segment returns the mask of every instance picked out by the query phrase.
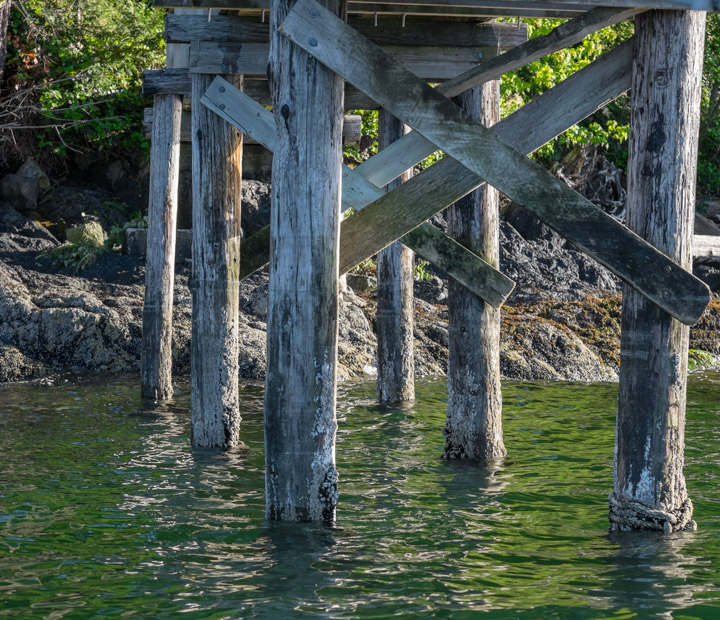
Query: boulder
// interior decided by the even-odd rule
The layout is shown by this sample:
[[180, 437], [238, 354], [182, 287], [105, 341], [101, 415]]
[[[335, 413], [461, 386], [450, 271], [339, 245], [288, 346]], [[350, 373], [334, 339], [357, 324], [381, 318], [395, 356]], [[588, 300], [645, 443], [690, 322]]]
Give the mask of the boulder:
[[51, 185], [49, 177], [34, 159], [28, 158], [16, 172], [16, 175], [23, 178], [34, 180], [42, 191], [46, 191], [50, 189]]
[[17, 210], [23, 212], [35, 211], [37, 208], [37, 202], [41, 192], [41, 187], [35, 179], [22, 177], [16, 174], [8, 174], [0, 182], [0, 197], [9, 203]]
[[66, 237], [69, 242], [78, 244], [83, 243], [98, 246], [102, 246], [104, 242], [104, 233], [100, 223], [91, 221], [76, 227], [71, 227], [66, 230]]

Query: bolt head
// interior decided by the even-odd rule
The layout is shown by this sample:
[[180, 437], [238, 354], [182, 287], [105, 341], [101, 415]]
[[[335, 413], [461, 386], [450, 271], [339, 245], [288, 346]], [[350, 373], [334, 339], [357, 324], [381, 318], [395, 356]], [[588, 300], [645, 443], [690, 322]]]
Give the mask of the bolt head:
[[219, 90], [220, 93], [225, 93], [225, 87], [220, 87]]
[[316, 18], [319, 16], [319, 12], [317, 8], [312, 8], [310, 11], [310, 16], [314, 18]]
[[317, 39], [313, 38], [312, 37], [309, 41], [309, 45], [312, 47], [317, 47], [318, 43]]

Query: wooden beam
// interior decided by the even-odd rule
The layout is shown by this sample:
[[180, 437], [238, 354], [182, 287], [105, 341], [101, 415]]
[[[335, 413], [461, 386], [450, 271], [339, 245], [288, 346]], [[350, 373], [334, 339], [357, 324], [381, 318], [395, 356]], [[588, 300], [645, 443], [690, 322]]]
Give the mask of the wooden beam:
[[143, 315], [141, 366], [141, 392], [143, 397], [155, 400], [166, 400], [172, 397], [172, 326], [176, 231], [180, 161], [180, 122], [182, 102], [179, 95], [156, 95], [154, 103], [159, 121], [153, 129], [150, 156], [150, 172], [144, 306]]
[[[190, 98], [190, 75], [187, 69], [161, 69], [143, 71], [143, 95], [152, 96], [159, 94], [179, 94]], [[346, 84], [344, 101], [346, 110], [370, 110], [379, 108], [377, 103], [353, 87]], [[266, 79], [244, 79], [244, 92], [260, 104], [266, 106], [271, 105], [269, 87]]]
[[[371, 97], [444, 151], [452, 158], [527, 209], [648, 298], [683, 323], [692, 324], [698, 320], [710, 300], [710, 292], [707, 286], [541, 167], [494, 136], [490, 130], [463, 117], [457, 107], [440, 93], [415, 77], [361, 35], [325, 10], [315, 0], [298, 0], [279, 28], [284, 35]], [[346, 221], [348, 247], [367, 245], [367, 238], [400, 230], [400, 222], [412, 228], [429, 216], [409, 213], [390, 213], [387, 209], [401, 206], [394, 196], [409, 187], [410, 200], [405, 206], [419, 200], [411, 180]], [[442, 179], [434, 179], [434, 188], [442, 195], [450, 195], [450, 189]]]
[[[630, 228], [660, 248], [687, 270], [692, 268], [692, 240], [705, 26], [705, 14], [696, 12], [650, 11], [637, 19], [630, 119], [626, 220]], [[696, 529], [683, 471], [684, 457], [689, 327], [681, 324], [626, 285], [623, 290], [619, 380], [613, 491], [609, 497], [609, 515], [612, 530], [658, 530], [665, 533]]]
[[[226, 447], [238, 446], [240, 421], [238, 376], [239, 368], [239, 272], [241, 225], [241, 177], [242, 135], [203, 106], [199, 101], [213, 76], [197, 74], [192, 77], [193, 85], [192, 127], [194, 138], [192, 143], [193, 197], [192, 222], [192, 277], [191, 281], [192, 305], [191, 392], [191, 436], [193, 447]], [[243, 78], [227, 76], [239, 86]]]
[[693, 241], [693, 258], [699, 258], [720, 257], [720, 236], [710, 235], [695, 235]]
[[[481, 59], [496, 56], [497, 48], [406, 46], [384, 46], [384, 51], [396, 59], [419, 78], [434, 82], [448, 80], [475, 67]], [[231, 74], [241, 74], [247, 76], [265, 76], [269, 55], [269, 44], [261, 43], [223, 43], [204, 41], [196, 41], [191, 44], [190, 53], [190, 73]]]
[[[624, 10], [598, 8], [570, 21], [560, 25], [547, 35], [535, 38], [499, 56], [483, 60], [477, 67], [438, 87], [438, 91], [448, 97], [456, 96], [465, 90], [487, 81], [499, 78], [506, 72], [516, 69], [553, 52], [575, 44], [590, 33], [626, 18], [628, 12]], [[412, 132], [393, 144], [383, 152], [362, 163], [363, 175], [377, 185], [382, 186], [408, 167], [419, 163], [438, 148], [417, 132]], [[573, 112], [565, 105], [569, 101], [576, 101], [575, 94], [568, 92], [556, 103], [571, 119]], [[528, 125], [522, 131], [532, 132], [536, 124], [529, 119]], [[608, 102], [618, 96], [614, 91], [607, 91]], [[566, 86], [549, 92], [565, 92]], [[629, 83], [629, 68], [625, 75]], [[571, 123], [557, 132], [562, 133]], [[559, 110], [555, 117], [561, 118]], [[596, 104], [600, 108], [605, 102]], [[611, 80], [608, 85], [615, 84]], [[580, 116], [577, 122], [585, 116]]]
[[[456, 21], [444, 21], [419, 18], [407, 18], [403, 28], [400, 17], [383, 19], [376, 27], [373, 20], [359, 17], [351, 17], [348, 22], [350, 26], [366, 36], [379, 45], [408, 46], [435, 46], [508, 49], [527, 41], [527, 26], [523, 24], [494, 23], [490, 24]], [[165, 38], [167, 43], [190, 43], [194, 41], [212, 41], [230, 43], [259, 43], [268, 42], [269, 25], [255, 18], [224, 15], [214, 16], [211, 22], [204, 16], [170, 14], [166, 17]]]
[[[269, 72], [272, 76], [273, 109], [277, 134], [272, 176], [273, 200], [271, 212], [271, 254], [267, 320], [267, 365], [264, 406], [265, 424], [266, 517], [277, 520], [334, 521], [338, 494], [338, 474], [335, 462], [338, 313], [338, 245], [340, 224], [343, 80], [273, 30]], [[270, 20], [276, 28], [290, 8], [293, 0], [273, 0]], [[327, 6], [338, 15], [343, 15], [346, 7], [344, 0], [325, 0]]]
[[[408, 247], [397, 241], [378, 252], [377, 259], [376, 323], [377, 347], [377, 372], [376, 391], [379, 403], [395, 403], [415, 400], [414, 325], [414, 271], [415, 255]], [[378, 149], [381, 150], [411, 130], [382, 108], [378, 118]], [[385, 187], [385, 191], [390, 191], [396, 186], [412, 177], [414, 170], [410, 169]]]
[[[506, 455], [503, 439], [501, 414], [502, 404], [500, 365], [501, 313], [450, 282], [448, 288], [448, 359], [447, 382], [448, 395], [446, 421], [443, 431], [445, 446], [443, 459], [473, 459], [483, 461], [500, 459]], [[476, 252], [495, 266], [499, 265], [500, 256], [499, 237], [499, 193], [488, 184], [475, 190], [447, 209], [446, 214], [449, 235]], [[500, 81], [493, 80], [463, 93], [459, 98], [464, 112], [470, 117], [487, 126], [495, 125], [500, 119]]]
[[[343, 145], [355, 145], [359, 143], [362, 133], [362, 117], [359, 115], [345, 115], [343, 121]], [[181, 117], [181, 142], [192, 142], [191, 119], [191, 111], [183, 111]], [[154, 124], [154, 108], [145, 108], [143, 118], [143, 132], [146, 139], [151, 137]], [[249, 145], [260, 144], [252, 136], [248, 136], [243, 144]]]
[[[495, 307], [500, 307], [515, 286], [512, 281], [477, 256], [471, 253], [430, 224], [422, 224], [410, 237], [401, 241], [422, 255], [474, 293]], [[221, 78], [216, 78], [201, 101], [224, 119], [271, 150], [275, 149], [276, 130], [272, 114], [243, 93], [233, 88]], [[343, 209], [361, 210], [384, 194], [381, 190], [367, 181], [359, 171], [344, 166], [342, 190]], [[264, 228], [242, 244], [241, 277], [245, 277], [266, 263], [269, 256], [269, 233]]]
[[[456, 7], [465, 6], [502, 11], [525, 11], [552, 10], [560, 12], [576, 12], [590, 10], [598, 5], [598, 0], [553, 0], [549, 2], [537, 2], [529, 0], [415, 0], [411, 4], [415, 6], [452, 6]], [[606, 6], [630, 8], [641, 6], [647, 9], [655, 8], [664, 9], [715, 11], [720, 10], [720, 3], [716, 0], [602, 0], [602, 5]], [[199, 7], [210, 8], [244, 10], [260, 10], [269, 8], [269, 0], [154, 0], [153, 5], [160, 8], [195, 8]], [[377, 4], [397, 4], [399, 0], [373, 0]], [[350, 13], [358, 3], [350, 2]]]

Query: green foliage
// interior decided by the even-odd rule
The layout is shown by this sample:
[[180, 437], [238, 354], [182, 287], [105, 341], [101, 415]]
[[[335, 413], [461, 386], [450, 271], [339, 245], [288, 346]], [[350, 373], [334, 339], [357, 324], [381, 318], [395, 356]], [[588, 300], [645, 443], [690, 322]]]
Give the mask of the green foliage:
[[42, 252], [39, 256], [50, 258], [53, 265], [68, 270], [70, 273], [75, 274], [86, 269], [94, 263], [100, 255], [107, 251], [107, 248], [103, 246], [97, 246], [88, 242], [80, 243], [65, 243], [57, 247]]
[[698, 190], [701, 195], [709, 197], [720, 197], [720, 14], [710, 12], [707, 17], [706, 30], [705, 58], [703, 74], [703, 85], [698, 165]]
[[690, 349], [688, 355], [688, 370], [692, 371], [699, 370], [705, 370], [716, 369], [720, 364], [720, 359], [716, 356], [709, 352], [697, 349]]
[[377, 271], [377, 260], [372, 257], [363, 261], [359, 264], [350, 270], [349, 273], [360, 275], [371, 276], [376, 275]]
[[126, 231], [130, 228], [138, 228], [147, 229], [147, 216], [143, 216], [142, 213], [136, 211], [129, 214], [130, 219], [121, 226], [115, 225], [112, 226], [105, 244], [106, 249], [110, 250], [114, 250], [119, 247], [123, 247], [126, 240]]
[[429, 262], [424, 260], [418, 259], [414, 265], [414, 271], [413, 276], [414, 280], [419, 281], [427, 281], [432, 279], [432, 274], [427, 271], [427, 267], [429, 266]]
[[[506, 116], [548, 90], [631, 36], [634, 30], [633, 22], [625, 22], [593, 33], [575, 46], [559, 51], [504, 75], [501, 81], [501, 115]], [[626, 162], [629, 112], [626, 98], [623, 97], [567, 131], [537, 151], [535, 156], [545, 160], [557, 160], [572, 147], [579, 144], [595, 144], [609, 151], [611, 158], [621, 165]], [[549, 19], [527, 19], [529, 38], [547, 34], [561, 22]], [[618, 150], [617, 144], [624, 145]]]
[[23, 105], [32, 102], [23, 121], [25, 125], [33, 125], [37, 148], [53, 151], [57, 155], [66, 155], [68, 150], [99, 149], [115, 146], [147, 148], [142, 133], [142, 110], [148, 103], [140, 92], [142, 70], [160, 65], [164, 59], [162, 12], [153, 9], [151, 0], [18, 0], [13, 7], [9, 32], [9, 64], [16, 69], [11, 81], [14, 89], [29, 94]]

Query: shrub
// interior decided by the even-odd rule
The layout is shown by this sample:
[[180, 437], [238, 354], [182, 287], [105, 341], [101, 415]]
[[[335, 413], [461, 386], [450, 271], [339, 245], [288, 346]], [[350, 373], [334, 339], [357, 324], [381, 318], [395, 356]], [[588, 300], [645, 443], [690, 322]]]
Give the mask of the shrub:
[[148, 148], [142, 134], [142, 111], [148, 102], [140, 93], [142, 69], [158, 66], [164, 62], [162, 12], [153, 9], [151, 0], [19, 0], [13, 4], [9, 28], [8, 73], [3, 105], [5, 109], [0, 125], [14, 134], [16, 150], [6, 149], [5, 159], [21, 159], [31, 154], [48, 166], [47, 159], [66, 157], [71, 152], [97, 151], [113, 147], [139, 149]]

